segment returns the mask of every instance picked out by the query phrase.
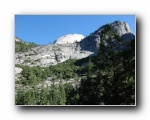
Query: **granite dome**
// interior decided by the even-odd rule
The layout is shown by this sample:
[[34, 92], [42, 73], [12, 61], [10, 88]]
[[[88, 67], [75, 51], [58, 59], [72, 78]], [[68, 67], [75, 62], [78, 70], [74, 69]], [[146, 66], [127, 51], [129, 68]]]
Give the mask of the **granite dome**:
[[55, 40], [54, 44], [61, 44], [72, 43], [79, 42], [85, 37], [81, 34], [67, 34], [69, 35], [65, 35], [61, 37], [56, 40]]

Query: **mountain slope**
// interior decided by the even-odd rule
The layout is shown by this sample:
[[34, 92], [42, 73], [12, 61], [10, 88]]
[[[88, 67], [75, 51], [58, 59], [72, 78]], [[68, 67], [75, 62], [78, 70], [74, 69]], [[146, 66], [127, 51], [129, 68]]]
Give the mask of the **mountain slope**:
[[[127, 23], [119, 21], [114, 22], [101, 27], [93, 33], [79, 42], [68, 43], [69, 39], [65, 40], [66, 44], [62, 39], [58, 39], [61, 44], [51, 44], [35, 47], [32, 48], [25, 52], [16, 53], [15, 78], [15, 104], [18, 105], [135, 105], [135, 51], [135, 37], [132, 33]], [[18, 39], [17, 42], [21, 42]]]
[[35, 47], [39, 46], [38, 45], [32, 42], [26, 42], [18, 38], [15, 38], [15, 52], [26, 52], [32, 48]]
[[129, 23], [127, 23], [120, 21], [115, 21], [115, 22], [108, 24], [105, 25], [101, 27], [90, 35], [83, 39], [80, 43], [81, 51], [90, 51], [96, 54], [99, 47], [99, 44], [101, 40], [100, 36], [102, 31], [106, 28], [107, 25], [110, 25], [113, 30], [116, 34], [117, 35], [123, 39], [124, 40], [131, 40], [135, 38], [135, 37], [132, 32], [128, 24]]
[[[37, 66], [45, 67], [58, 64], [59, 63], [63, 62], [69, 59], [79, 59], [84, 58], [90, 56], [96, 55], [98, 50], [100, 41], [101, 41], [100, 36], [101, 35], [103, 30], [106, 29], [107, 25], [110, 25], [112, 28], [113, 32], [124, 40], [130, 40], [135, 38], [135, 37], [131, 31], [129, 26], [127, 23], [120, 21], [115, 21], [115, 22], [105, 25], [101, 27], [91, 34], [83, 39], [81, 39], [85, 36], [81, 35], [74, 34], [72, 35], [67, 35], [62, 37], [58, 39], [54, 42], [56, 44], [51, 44], [35, 47], [25, 52], [21, 53], [16, 53], [15, 55], [16, 59], [15, 64], [19, 64], [33, 66]], [[77, 40], [78, 42], [75, 41]]]

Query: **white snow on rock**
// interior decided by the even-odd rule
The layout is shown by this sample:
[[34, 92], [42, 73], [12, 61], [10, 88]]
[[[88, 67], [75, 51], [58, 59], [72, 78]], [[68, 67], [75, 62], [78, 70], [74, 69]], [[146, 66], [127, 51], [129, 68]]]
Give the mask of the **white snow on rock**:
[[55, 44], [61, 44], [72, 43], [79, 42], [85, 37], [81, 34], [67, 34], [69, 35], [65, 35], [57, 39], [54, 43]]

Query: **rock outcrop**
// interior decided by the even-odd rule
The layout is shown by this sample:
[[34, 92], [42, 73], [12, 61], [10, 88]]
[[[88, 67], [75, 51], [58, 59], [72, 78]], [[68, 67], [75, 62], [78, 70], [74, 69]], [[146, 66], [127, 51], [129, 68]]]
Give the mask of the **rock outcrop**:
[[18, 67], [15, 67], [15, 80], [19, 80], [19, 77], [22, 75], [20, 74], [23, 70], [23, 69]]
[[79, 34], [67, 34], [69, 35], [65, 35], [57, 39], [54, 43], [55, 44], [63, 44], [72, 43], [79, 42], [85, 37], [83, 35]]
[[40, 46], [33, 48], [27, 52], [23, 53], [16, 53], [15, 56], [16, 57], [15, 64], [19, 64], [33, 66], [37, 66], [37, 65], [42, 67], [46, 67], [51, 65], [55, 65], [69, 59], [79, 59], [84, 58], [93, 53], [89, 51], [87, 51], [81, 52], [79, 43], [69, 43], [67, 44], [51, 44], [43, 46]]
[[[31, 49], [27, 52], [21, 53], [16, 53], [15, 56], [16, 57], [15, 64], [19, 64], [32, 66], [36, 66], [38, 65], [42, 67], [46, 67], [48, 66], [55, 65], [69, 59], [79, 59], [94, 55], [96, 54], [99, 46], [100, 40], [100, 35], [102, 30], [105, 29], [105, 25], [104, 25], [94, 32], [88, 36], [84, 38], [84, 36], [80, 34], [70, 34], [59, 38], [53, 43], [55, 44], [50, 44], [36, 47]], [[118, 35], [124, 40], [130, 40], [134, 38], [136, 38], [135, 37], [130, 29], [129, 25], [127, 23], [120, 21], [116, 21], [114, 22], [109, 24], [116, 33]]]
[[[100, 35], [103, 29], [105, 29], [106, 25], [105, 25], [101, 27], [93, 33], [82, 40], [80, 43], [81, 50], [85, 51], [89, 51], [94, 53], [95, 54], [96, 54], [99, 46], [99, 44], [101, 40], [100, 39]], [[135, 38], [135, 37], [132, 32], [128, 24], [129, 23], [127, 23], [120, 21], [115, 21], [115, 22], [108, 24], [111, 26], [112, 30], [113, 30], [117, 33], [115, 34], [118, 35], [124, 40], [131, 40]]]

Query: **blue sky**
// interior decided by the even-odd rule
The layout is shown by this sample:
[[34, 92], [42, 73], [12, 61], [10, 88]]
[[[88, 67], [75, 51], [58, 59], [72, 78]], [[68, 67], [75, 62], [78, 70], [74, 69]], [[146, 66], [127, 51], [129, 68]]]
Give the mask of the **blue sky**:
[[73, 33], [79, 34], [83, 34], [84, 36], [88, 36], [88, 35], [96, 30], [103, 25], [113, 22], [117, 20], [120, 20], [124, 22], [128, 22], [130, 27], [134, 34], [135, 34], [135, 16], [133, 15], [15, 15], [15, 36], [19, 38], [28, 42], [34, 42], [41, 45], [44, 44], [52, 43], [58, 38], [64, 35], [71, 34], [75, 34]]

